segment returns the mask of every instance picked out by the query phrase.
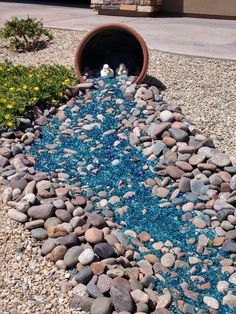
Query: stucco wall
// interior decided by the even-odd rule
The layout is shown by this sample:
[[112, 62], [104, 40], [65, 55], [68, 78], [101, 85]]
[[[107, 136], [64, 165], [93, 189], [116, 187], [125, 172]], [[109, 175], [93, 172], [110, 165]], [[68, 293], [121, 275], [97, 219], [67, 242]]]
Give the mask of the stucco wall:
[[162, 11], [166, 12], [179, 13], [193, 14], [208, 15], [223, 16], [227, 16], [236, 17], [236, 0], [164, 0], [163, 3]]

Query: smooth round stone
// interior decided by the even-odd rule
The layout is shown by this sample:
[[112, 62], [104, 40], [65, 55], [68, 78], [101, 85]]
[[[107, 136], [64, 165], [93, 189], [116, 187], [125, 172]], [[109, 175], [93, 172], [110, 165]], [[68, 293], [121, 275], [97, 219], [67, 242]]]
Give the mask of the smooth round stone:
[[172, 147], [176, 144], [176, 140], [174, 138], [167, 136], [165, 136], [162, 141], [164, 142], [162, 143], [165, 143], [168, 147]]
[[174, 114], [171, 112], [167, 110], [165, 110], [161, 112], [160, 116], [160, 120], [163, 122], [172, 122], [174, 119]]
[[64, 257], [64, 261], [66, 265], [66, 266], [71, 267], [77, 264], [78, 262], [79, 255], [83, 252], [83, 248], [79, 246], [75, 246], [70, 248], [69, 248]]
[[223, 297], [222, 305], [223, 303], [223, 305], [227, 305], [231, 308], [236, 308], [236, 295], [231, 294], [227, 294], [227, 295]]
[[236, 175], [235, 175], [231, 178], [230, 183], [230, 187], [232, 191], [235, 191], [236, 189]]
[[105, 224], [105, 220], [99, 215], [95, 213], [93, 213], [89, 215], [87, 220], [87, 224], [88, 223], [95, 227], [103, 227]]
[[189, 159], [189, 163], [193, 166], [197, 166], [198, 164], [203, 163], [206, 157], [204, 153], [200, 153], [192, 155]]
[[44, 227], [47, 231], [50, 227], [55, 226], [59, 224], [61, 224], [62, 221], [58, 218], [56, 217], [51, 217], [47, 219], [44, 224]]
[[48, 256], [47, 254], [47, 257], [50, 261], [55, 263], [60, 260], [63, 260], [63, 258], [67, 250], [67, 248], [65, 246], [61, 245], [57, 246], [56, 246]]
[[78, 237], [76, 233], [72, 232], [67, 235], [62, 237], [60, 237], [55, 239], [55, 243], [58, 245], [65, 245], [67, 247], [71, 247], [75, 245], [78, 245], [80, 242]]
[[45, 226], [44, 225], [44, 220], [40, 219], [42, 220], [35, 220], [28, 222], [26, 222], [25, 227], [25, 228], [29, 230], [41, 227]]
[[189, 202], [185, 204], [184, 204], [182, 208], [183, 211], [186, 212], [192, 211], [194, 208], [194, 203], [193, 202]]
[[174, 266], [175, 262], [175, 256], [171, 253], [168, 253], [164, 254], [161, 258], [161, 263], [164, 267], [171, 268]]
[[226, 154], [222, 153], [215, 153], [211, 158], [212, 163], [219, 167], [226, 167], [230, 165], [231, 163], [231, 162], [229, 158]]
[[49, 190], [51, 188], [52, 184], [51, 182], [46, 180], [41, 180], [43, 181], [39, 181], [36, 185], [36, 187], [38, 191], [45, 190]]
[[53, 212], [53, 205], [49, 203], [45, 204], [31, 207], [28, 211], [28, 215], [34, 219], [43, 219], [45, 220], [51, 216], [52, 216]]
[[235, 229], [234, 228], [234, 226], [228, 221], [224, 220], [221, 224], [221, 227], [225, 230], [227, 231]]
[[154, 186], [152, 190], [153, 195], [161, 198], [165, 198], [167, 197], [169, 193], [169, 189], [162, 187], [160, 187]]
[[45, 240], [41, 248], [41, 251], [42, 255], [46, 255], [50, 253], [55, 247], [56, 245], [54, 239], [50, 238], [47, 238], [49, 239]]
[[39, 241], [47, 239], [48, 235], [46, 230], [42, 228], [38, 228], [31, 230], [31, 236], [37, 240], [39, 240]]
[[209, 307], [216, 310], [219, 309], [219, 303], [215, 298], [207, 296], [206, 295], [203, 299], [203, 302]]
[[13, 208], [10, 208], [8, 212], [8, 215], [9, 217], [17, 222], [22, 223], [26, 222], [28, 219], [27, 215], [24, 214]]
[[101, 230], [97, 228], [93, 227], [89, 229], [85, 232], [85, 237], [86, 241], [92, 244], [96, 244], [102, 242], [104, 238], [104, 234], [103, 234], [102, 230]]
[[200, 218], [196, 217], [193, 219], [193, 223], [198, 229], [202, 229], [206, 228], [206, 224], [205, 220], [204, 220]]
[[56, 209], [61, 209], [65, 207], [65, 202], [62, 200], [58, 199], [54, 201], [53, 204]]
[[66, 222], [70, 222], [71, 218], [72, 220], [72, 215], [66, 210], [62, 209], [58, 209], [55, 211], [55, 215], [62, 221]]
[[35, 194], [31, 193], [30, 193], [26, 195], [25, 195], [22, 200], [22, 201], [26, 201], [27, 202], [31, 205], [33, 205], [35, 203], [36, 199], [36, 198]]
[[83, 265], [87, 265], [91, 263], [94, 259], [95, 256], [93, 250], [89, 248], [87, 249], [85, 249], [80, 255], [78, 259], [81, 264]]
[[219, 281], [217, 285], [217, 288], [218, 292], [223, 293], [227, 291], [228, 291], [230, 283], [229, 285], [229, 282], [225, 281]]
[[79, 272], [74, 278], [77, 283], [87, 284], [93, 276], [93, 271], [92, 273], [91, 267], [88, 266], [84, 268], [79, 271]]
[[193, 168], [188, 162], [184, 161], [177, 161], [176, 164], [176, 166], [185, 172], [190, 172], [194, 169]]
[[168, 175], [173, 179], [180, 179], [181, 177], [184, 173], [184, 171], [183, 171], [177, 167], [173, 166], [168, 166], [166, 169]]

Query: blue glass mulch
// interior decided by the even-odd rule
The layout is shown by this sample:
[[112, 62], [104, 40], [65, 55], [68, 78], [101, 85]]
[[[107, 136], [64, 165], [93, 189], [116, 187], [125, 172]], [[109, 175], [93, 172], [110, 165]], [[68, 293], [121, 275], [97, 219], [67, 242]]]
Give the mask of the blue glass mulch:
[[[98, 87], [92, 91], [92, 101], [85, 103], [81, 95], [71, 109], [66, 107], [65, 112], [68, 118], [66, 126], [74, 131], [74, 135], [70, 136], [62, 135], [59, 129], [63, 123], [54, 116], [50, 123], [42, 129], [42, 138], [35, 142], [29, 152], [36, 157], [36, 169], [47, 173], [54, 172], [66, 172], [69, 176], [68, 183], [73, 184], [81, 183], [83, 194], [94, 195], [101, 191], [107, 191], [106, 200], [115, 195], [122, 200], [114, 205], [108, 203], [107, 208], [113, 210], [116, 214], [114, 219], [118, 222], [125, 221], [126, 225], [123, 229], [131, 229], [138, 233], [144, 230], [151, 234], [154, 241], [171, 241], [174, 247], [180, 247], [182, 251], [187, 253], [186, 257], [181, 258], [182, 261], [188, 261], [188, 257], [195, 256], [202, 260], [209, 259], [214, 263], [207, 267], [201, 263], [195, 266], [195, 271], [192, 275], [190, 271], [191, 267], [174, 269], [177, 275], [173, 278], [168, 274], [163, 275], [166, 281], [158, 281], [156, 288], [160, 294], [164, 287], [168, 287], [174, 296], [174, 300], [170, 310], [174, 313], [181, 313], [175, 302], [181, 300], [194, 305], [195, 311], [206, 308], [202, 298], [206, 295], [211, 296], [221, 302], [224, 295], [219, 293], [216, 288], [218, 281], [227, 279], [230, 275], [221, 273], [220, 259], [228, 255], [212, 247], [208, 247], [208, 255], [197, 255], [196, 250], [196, 244], [189, 244], [188, 239], [193, 238], [198, 239], [199, 233], [191, 222], [181, 221], [182, 212], [177, 205], [185, 204], [187, 195], [181, 195], [176, 200], [164, 199], [153, 196], [151, 190], [144, 186], [143, 182], [149, 178], [157, 177], [153, 169], [157, 161], [150, 161], [138, 150], [129, 144], [129, 130], [119, 131], [121, 125], [120, 116], [125, 117], [135, 106], [134, 100], [127, 100], [119, 87], [120, 83], [116, 79], [105, 80], [105, 88]], [[185, 296], [180, 286], [183, 282], [188, 283], [190, 290], [200, 293], [198, 303]], [[192, 282], [190, 276], [201, 276], [205, 278], [205, 282], [210, 282], [210, 288], [200, 291], [197, 286], [199, 282]], [[89, 131], [78, 126], [78, 123], [88, 115], [93, 118], [92, 122], [87, 121], [86, 123], [96, 123], [100, 124]], [[221, 305], [218, 314], [225, 314], [236, 313], [232, 309]], [[123, 206], [127, 206], [127, 212], [121, 216], [115, 211]], [[212, 240], [215, 235], [211, 229], [202, 231]], [[73, 149], [77, 153], [72, 155], [65, 155], [64, 149]], [[151, 243], [146, 246], [150, 251], [160, 257], [160, 253], [152, 248]], [[134, 192], [132, 197], [124, 199], [123, 195], [128, 192]], [[171, 201], [172, 205], [162, 208], [162, 203]], [[47, 149], [48, 145], [56, 144], [56, 149]], [[99, 207], [96, 198], [94, 204], [95, 209]], [[84, 135], [88, 136], [86, 142], [81, 139]], [[141, 109], [139, 118], [145, 118]], [[90, 169], [98, 169], [96, 173], [92, 173]], [[118, 99], [123, 101], [121, 109], [119, 103]], [[108, 97], [107, 101], [101, 101], [103, 97]], [[235, 287], [230, 286], [231, 291], [236, 291]], [[148, 170], [143, 170], [145, 166], [149, 166]], [[145, 254], [140, 252], [140, 258]], [[174, 293], [176, 288], [179, 294]], [[79, 110], [74, 110], [77, 105]], [[120, 137], [121, 133], [125, 136]]]

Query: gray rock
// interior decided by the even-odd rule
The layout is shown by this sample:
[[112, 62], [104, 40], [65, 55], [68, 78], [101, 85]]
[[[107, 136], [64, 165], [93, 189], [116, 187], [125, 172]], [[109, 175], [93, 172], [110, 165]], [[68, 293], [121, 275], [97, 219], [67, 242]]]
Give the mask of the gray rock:
[[198, 195], [202, 193], [202, 189], [204, 188], [204, 182], [201, 180], [193, 179], [190, 181], [190, 185], [192, 193], [198, 194]]
[[85, 311], [89, 313], [90, 312], [93, 301], [93, 299], [85, 295], [84, 296], [80, 296], [76, 294], [70, 299], [69, 305], [71, 308]]
[[69, 248], [64, 257], [64, 261], [67, 266], [70, 267], [71, 267], [77, 264], [78, 262], [79, 255], [83, 252], [83, 248], [79, 246], [75, 246], [70, 248]]
[[134, 303], [129, 291], [123, 287], [116, 286], [112, 286], [110, 290], [111, 299], [115, 309], [118, 313], [123, 311], [127, 311], [132, 313], [134, 308]]
[[102, 293], [94, 283], [90, 282], [91, 283], [88, 283], [87, 287], [87, 291], [89, 295], [90, 296], [94, 298], [103, 297], [103, 294]]
[[[5, 189], [4, 189], [3, 193], [1, 195], [1, 200], [3, 204], [7, 204], [8, 201], [12, 200], [12, 189], [13, 188], [9, 187]], [[13, 217], [12, 219], [14, 219]]]
[[37, 228], [32, 230], [31, 231], [31, 236], [37, 240], [41, 241], [47, 239], [48, 235], [45, 229], [41, 228]]
[[13, 188], [11, 189], [15, 189], [17, 188], [21, 190], [22, 191], [24, 190], [28, 183], [25, 179], [22, 178], [17, 180], [11, 180], [10, 182], [10, 186]]
[[27, 221], [28, 219], [27, 215], [24, 215], [26, 214], [20, 212], [13, 208], [10, 208], [8, 212], [8, 216], [12, 219], [18, 222], [23, 223]]
[[112, 246], [107, 243], [99, 243], [94, 246], [94, 252], [100, 257], [104, 259], [106, 258], [113, 257], [115, 254], [115, 252]]
[[44, 242], [41, 248], [41, 253], [42, 255], [46, 255], [52, 252], [52, 250], [56, 247], [55, 240], [51, 238], [49, 238], [45, 241]]
[[211, 162], [217, 166], [220, 167], [226, 167], [230, 165], [231, 163], [230, 159], [229, 158], [226, 154], [218, 152], [219, 153], [215, 153], [211, 158]]
[[54, 210], [53, 209], [53, 205], [49, 203], [46, 203], [46, 204], [35, 206], [29, 208], [28, 213], [29, 216], [34, 219], [42, 219], [46, 220], [48, 218], [53, 215]]
[[26, 229], [31, 230], [36, 228], [43, 227], [44, 223], [44, 220], [40, 219], [38, 220], [33, 220], [31, 221], [26, 223], [25, 226]]
[[182, 176], [179, 183], [179, 188], [180, 192], [184, 193], [187, 192], [191, 191], [191, 187], [190, 185], [191, 179], [186, 177]]
[[98, 297], [93, 303], [90, 310], [91, 314], [111, 314], [112, 312], [112, 303], [110, 298], [102, 297]]
[[9, 163], [8, 159], [7, 158], [0, 155], [0, 167], [4, 167], [2, 168], [6, 167]]
[[226, 252], [232, 253], [236, 253], [236, 242], [230, 239], [227, 240], [226, 239], [222, 245], [222, 250]]
[[80, 243], [79, 239], [76, 233], [72, 232], [71, 233], [63, 237], [56, 238], [55, 241], [56, 245], [64, 245], [69, 248], [77, 245]]
[[189, 136], [187, 132], [181, 129], [175, 128], [170, 128], [169, 131], [170, 135], [179, 142], [183, 142], [187, 140]]
[[91, 267], [86, 267], [79, 271], [79, 272], [74, 278], [77, 283], [87, 284], [91, 279], [93, 277], [93, 273]]

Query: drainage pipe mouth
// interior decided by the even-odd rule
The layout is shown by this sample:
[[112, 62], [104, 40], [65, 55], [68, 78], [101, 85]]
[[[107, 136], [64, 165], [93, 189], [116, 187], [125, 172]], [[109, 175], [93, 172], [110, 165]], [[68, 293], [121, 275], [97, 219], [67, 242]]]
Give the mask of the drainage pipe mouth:
[[87, 33], [82, 39], [77, 49], [75, 59], [75, 69], [81, 83], [85, 81], [84, 75], [89, 72], [91, 77], [100, 77], [100, 71], [104, 64], [108, 64], [114, 71], [118, 68], [121, 63], [125, 64], [128, 71], [128, 75], [136, 76], [135, 83], [141, 83], [145, 78], [148, 68], [148, 62], [149, 58], [148, 53], [148, 49], [144, 40], [138, 32], [128, 26], [121, 24], [106, 24], [97, 27]]

